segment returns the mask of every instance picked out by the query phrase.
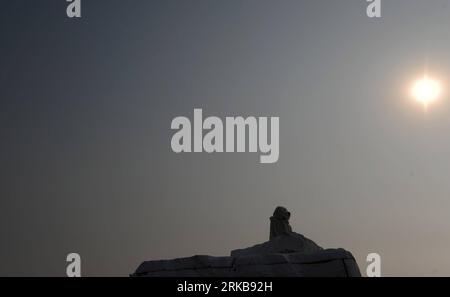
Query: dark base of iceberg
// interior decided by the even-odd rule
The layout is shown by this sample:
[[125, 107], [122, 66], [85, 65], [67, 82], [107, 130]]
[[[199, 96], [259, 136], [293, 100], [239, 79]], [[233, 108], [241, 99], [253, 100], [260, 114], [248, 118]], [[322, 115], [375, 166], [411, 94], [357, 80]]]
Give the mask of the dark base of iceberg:
[[285, 207], [277, 207], [270, 219], [270, 240], [251, 247], [231, 251], [231, 257], [196, 256], [171, 260], [147, 261], [142, 263], [131, 276], [166, 277], [288, 277], [360, 277], [361, 275], [355, 259], [351, 253], [343, 249], [324, 249], [308, 238], [299, 233], [293, 232], [289, 223], [290, 213]]
[[351, 253], [343, 249], [328, 249], [309, 254], [299, 253], [282, 253], [223, 257], [201, 256], [196, 256], [171, 260], [147, 261], [142, 263], [131, 276], [152, 277], [360, 277], [361, 275], [357, 264]]

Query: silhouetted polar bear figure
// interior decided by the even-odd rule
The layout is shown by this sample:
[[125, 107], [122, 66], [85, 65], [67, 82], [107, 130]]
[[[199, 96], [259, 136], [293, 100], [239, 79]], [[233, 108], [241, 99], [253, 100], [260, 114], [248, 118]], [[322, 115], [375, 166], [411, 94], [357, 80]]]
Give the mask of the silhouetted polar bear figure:
[[292, 233], [292, 229], [289, 223], [290, 215], [291, 215], [289, 211], [284, 207], [279, 206], [275, 210], [272, 217], [270, 217], [270, 240], [278, 236]]

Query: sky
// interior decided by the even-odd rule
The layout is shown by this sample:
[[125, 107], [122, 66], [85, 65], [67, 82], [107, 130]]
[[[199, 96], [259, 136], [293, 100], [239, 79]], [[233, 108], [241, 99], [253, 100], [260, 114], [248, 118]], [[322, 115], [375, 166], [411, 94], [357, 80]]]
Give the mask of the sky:
[[[160, 0], [96, 0], [82, 1], [82, 19], [68, 19], [65, 12], [68, 3], [62, 0], [32, 1], [0, 0], [0, 251], [1, 276], [65, 276], [68, 253], [80, 253], [83, 276], [128, 276], [145, 260], [169, 259], [204, 254], [218, 256], [268, 240], [270, 215], [278, 204], [290, 209], [292, 229], [326, 248], [342, 247], [352, 252], [365, 275], [367, 254], [375, 252], [381, 255], [383, 276], [450, 276], [450, 259], [447, 252], [450, 247], [450, 138], [450, 107], [447, 89], [450, 85], [450, 3], [446, 0], [408, 0], [382, 1], [382, 18], [367, 18], [365, 0]], [[179, 115], [193, 118], [194, 108], [202, 108], [204, 116], [269, 116], [280, 117], [280, 157], [276, 164], [259, 164], [259, 153], [175, 154], [171, 149], [171, 120]], [[409, 87], [425, 70], [443, 83], [442, 99], [425, 111], [410, 98]]]

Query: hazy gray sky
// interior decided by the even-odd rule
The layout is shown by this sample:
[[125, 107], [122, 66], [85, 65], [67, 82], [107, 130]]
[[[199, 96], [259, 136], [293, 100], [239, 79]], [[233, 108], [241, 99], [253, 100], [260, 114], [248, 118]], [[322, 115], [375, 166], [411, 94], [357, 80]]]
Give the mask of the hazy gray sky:
[[[430, 107], [427, 114], [407, 96], [410, 85], [426, 69], [445, 84], [450, 80], [450, 3], [446, 0], [382, 0], [382, 19], [367, 19], [365, 1], [237, 0], [83, 1], [82, 20], [67, 19], [64, 0], [32, 1], [0, 1], [0, 177], [0, 275], [65, 275], [66, 254], [77, 251], [82, 256], [82, 273], [89, 276], [130, 274], [144, 260], [190, 256], [195, 254], [228, 255], [230, 250], [263, 242], [269, 237], [269, 217], [276, 205], [284, 205], [292, 212], [291, 227], [325, 247], [343, 247], [355, 254], [361, 269], [365, 273], [365, 256], [372, 251], [381, 254], [383, 275], [450, 275], [450, 258], [446, 255], [450, 247], [450, 104], [446, 99]], [[259, 164], [259, 154], [174, 154], [170, 146], [172, 119], [177, 116], [193, 116], [193, 108], [203, 108], [204, 116], [280, 116], [280, 160], [274, 165]]]

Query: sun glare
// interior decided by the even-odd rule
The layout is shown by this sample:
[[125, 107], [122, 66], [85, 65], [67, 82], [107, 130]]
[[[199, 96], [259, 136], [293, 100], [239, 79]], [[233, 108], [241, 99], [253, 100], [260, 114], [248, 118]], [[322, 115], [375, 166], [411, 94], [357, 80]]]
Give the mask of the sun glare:
[[440, 82], [426, 76], [421, 79], [417, 80], [414, 84], [412, 90], [412, 94], [416, 101], [422, 104], [426, 108], [432, 103], [439, 99], [441, 92], [441, 86]]

